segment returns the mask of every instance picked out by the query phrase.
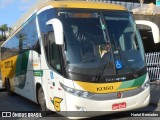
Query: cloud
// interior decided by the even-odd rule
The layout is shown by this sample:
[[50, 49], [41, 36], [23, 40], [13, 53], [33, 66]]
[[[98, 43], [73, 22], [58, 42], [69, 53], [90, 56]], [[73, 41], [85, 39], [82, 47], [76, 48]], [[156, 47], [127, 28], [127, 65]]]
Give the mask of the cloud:
[[28, 10], [34, 3], [38, 1], [39, 0], [0, 0], [0, 8], [4, 8], [11, 4], [18, 2], [18, 4], [19, 2], [18, 7], [21, 12], [24, 12]]
[[20, 3], [21, 1], [21, 6], [19, 8], [20, 11], [23, 12], [24, 12], [30, 8], [37, 0], [21, 0]]
[[26, 6], [20, 6], [19, 9], [21, 12], [24, 12], [30, 8], [30, 6], [28, 5]]
[[14, 0], [0, 0], [0, 8], [3, 8], [12, 3]]
[[21, 0], [21, 2], [25, 3], [31, 1], [29, 0]]

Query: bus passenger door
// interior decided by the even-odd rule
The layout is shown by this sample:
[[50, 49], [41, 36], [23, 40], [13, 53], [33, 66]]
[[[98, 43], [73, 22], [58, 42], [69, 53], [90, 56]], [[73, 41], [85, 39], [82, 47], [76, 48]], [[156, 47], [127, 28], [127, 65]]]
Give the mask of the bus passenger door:
[[65, 99], [64, 92], [60, 85], [60, 83], [63, 83], [63, 77], [59, 74], [53, 70], [52, 72], [52, 70], [48, 70], [47, 79], [48, 83], [48, 87], [49, 99], [50, 100], [49, 103], [49, 108], [54, 111], [60, 112], [61, 111], [66, 111]]
[[[35, 102], [37, 101], [36, 96], [36, 84], [37, 82], [41, 83], [40, 81], [42, 80], [41, 76], [42, 78], [41, 62], [41, 56], [40, 43], [38, 37], [38, 35], [36, 34], [34, 34], [34, 37], [30, 40], [32, 40], [32, 44], [33, 44], [31, 49], [29, 53], [28, 68], [26, 80], [26, 94], [28, 97], [30, 99]], [[38, 32], [34, 32], [36, 33]]]
[[48, 70], [46, 70], [47, 80], [47, 85], [49, 96], [48, 100], [49, 99], [50, 99], [49, 104], [50, 109], [56, 111], [66, 111], [65, 102], [64, 92], [61, 87], [60, 84], [61, 83], [63, 83], [62, 69], [60, 51], [60, 46], [55, 43], [55, 34], [52, 25], [47, 25], [47, 33], [46, 38], [47, 38], [44, 49], [45, 49], [46, 58], [48, 66]]

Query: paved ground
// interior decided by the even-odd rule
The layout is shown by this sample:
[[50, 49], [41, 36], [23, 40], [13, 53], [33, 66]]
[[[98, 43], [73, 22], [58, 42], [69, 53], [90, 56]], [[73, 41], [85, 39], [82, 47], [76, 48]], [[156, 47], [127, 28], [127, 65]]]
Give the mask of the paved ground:
[[151, 85], [151, 98], [150, 103], [151, 105], [160, 106], [160, 84], [155, 83], [157, 82], [152, 82]]

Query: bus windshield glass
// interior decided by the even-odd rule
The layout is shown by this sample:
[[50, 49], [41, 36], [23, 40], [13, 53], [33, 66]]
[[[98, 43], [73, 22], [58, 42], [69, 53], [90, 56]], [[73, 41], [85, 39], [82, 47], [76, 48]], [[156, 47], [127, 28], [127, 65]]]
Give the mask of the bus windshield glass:
[[144, 59], [144, 54], [143, 47], [140, 36], [132, 19], [132, 17], [129, 12], [115, 11], [96, 11], [89, 12], [84, 10], [74, 11], [71, 10], [67, 12], [58, 12], [59, 17], [63, 24], [65, 40], [65, 50], [64, 52], [66, 57], [67, 69], [69, 72], [73, 72], [79, 74], [96, 75], [98, 71], [103, 71], [103, 76], [118, 75], [122, 75], [128, 73], [132, 73], [144, 68], [145, 64]]

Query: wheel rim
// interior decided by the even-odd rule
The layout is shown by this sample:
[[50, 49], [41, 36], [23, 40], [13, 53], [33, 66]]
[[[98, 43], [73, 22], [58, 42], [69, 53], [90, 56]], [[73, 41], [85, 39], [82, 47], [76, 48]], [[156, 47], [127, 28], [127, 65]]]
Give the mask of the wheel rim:
[[42, 90], [40, 90], [38, 98], [39, 98], [39, 103], [41, 107], [42, 110], [46, 109], [45, 108], [45, 99], [44, 94]]
[[41, 104], [44, 105], [44, 101], [45, 101], [44, 97], [44, 93], [43, 92], [39, 95], [41, 96], [40, 99]]

